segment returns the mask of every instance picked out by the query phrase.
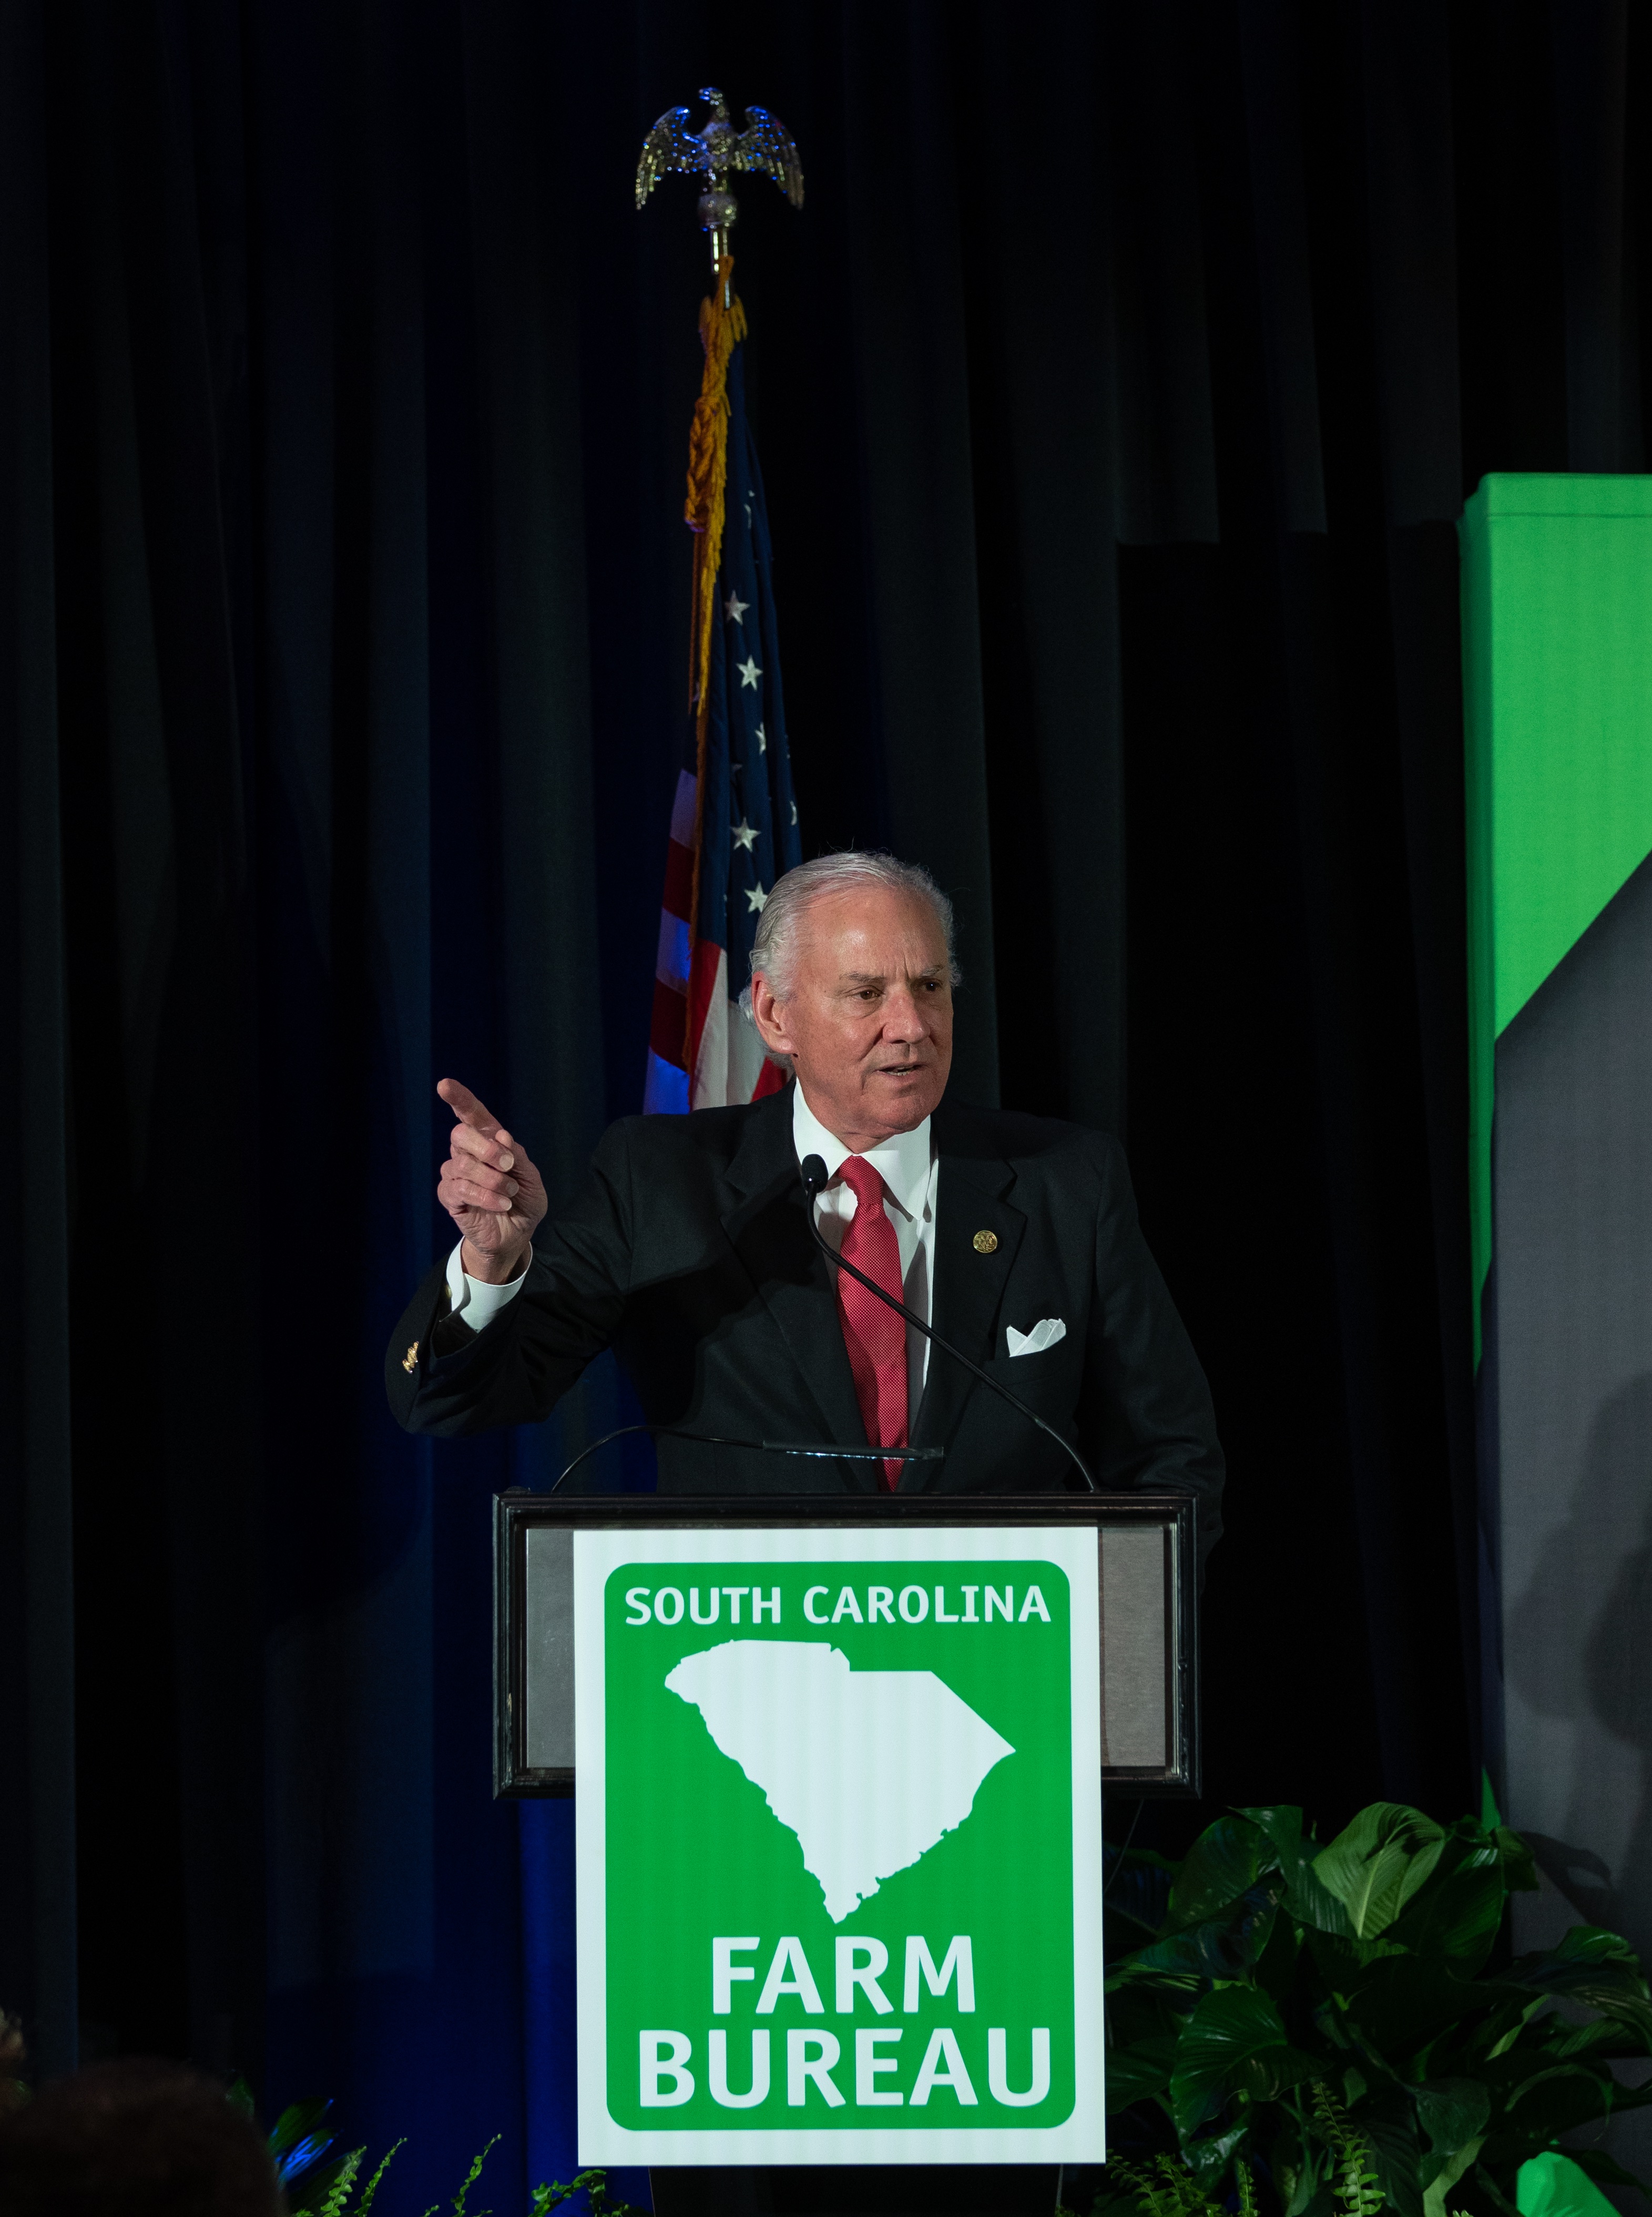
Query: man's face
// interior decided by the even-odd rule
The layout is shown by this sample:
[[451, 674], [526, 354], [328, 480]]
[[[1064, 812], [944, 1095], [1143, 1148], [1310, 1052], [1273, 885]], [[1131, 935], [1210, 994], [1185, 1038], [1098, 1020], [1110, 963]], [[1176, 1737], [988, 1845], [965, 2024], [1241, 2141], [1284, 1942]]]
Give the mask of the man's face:
[[807, 905], [799, 923], [795, 973], [787, 998], [777, 999], [762, 973], [753, 981], [752, 1010], [766, 1047], [791, 1056], [808, 1106], [823, 1124], [856, 1152], [918, 1125], [937, 1106], [945, 1088], [951, 1059], [952, 1002], [946, 946], [939, 923], [926, 901], [880, 886], [821, 894]]

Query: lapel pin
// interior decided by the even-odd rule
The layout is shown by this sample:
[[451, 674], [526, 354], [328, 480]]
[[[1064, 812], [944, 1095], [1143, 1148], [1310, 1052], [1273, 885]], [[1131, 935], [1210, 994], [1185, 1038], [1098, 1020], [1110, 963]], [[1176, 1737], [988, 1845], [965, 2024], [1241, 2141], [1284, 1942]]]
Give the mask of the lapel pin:
[[991, 1230], [981, 1230], [974, 1234], [972, 1244], [976, 1252], [984, 1255], [990, 1255], [997, 1250], [999, 1244], [998, 1235]]
[[402, 1362], [402, 1367], [405, 1372], [411, 1374], [417, 1368], [419, 1343], [416, 1341], [408, 1349]]

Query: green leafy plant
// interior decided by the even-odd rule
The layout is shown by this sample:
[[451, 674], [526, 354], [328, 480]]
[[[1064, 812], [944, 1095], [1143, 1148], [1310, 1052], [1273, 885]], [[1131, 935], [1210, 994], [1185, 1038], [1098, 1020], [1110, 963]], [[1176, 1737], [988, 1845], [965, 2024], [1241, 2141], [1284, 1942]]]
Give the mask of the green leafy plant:
[[[1181, 2161], [1160, 2153], [1149, 2168], [1116, 2158], [1106, 2168], [1109, 2186], [1097, 2200], [1095, 2213], [1116, 2212], [1125, 2207], [1146, 2210], [1150, 2217], [1227, 2217], [1228, 2205], [1218, 2201]], [[1373, 2217], [1386, 2206], [1370, 2146], [1350, 2124], [1346, 2110], [1321, 2082], [1315, 2082], [1313, 2094], [1315, 2114], [1336, 2160], [1329, 2186], [1329, 2202], [1336, 2217]], [[1254, 2175], [1247, 2161], [1234, 2158], [1238, 2217], [1259, 2217]], [[1061, 2208], [1056, 2217], [1072, 2217], [1072, 2213]]]
[[329, 2162], [323, 2160], [333, 2141], [317, 2129], [331, 2104], [318, 2101], [295, 2105], [285, 2112], [269, 2137], [270, 2151], [285, 2192], [291, 2217], [367, 2217], [389, 2164], [405, 2140], [397, 2140], [385, 2154], [355, 2201], [351, 2199], [366, 2157], [366, 2147], [358, 2147]]
[[[320, 2098], [294, 2104], [284, 2111], [268, 2137], [269, 2152], [285, 2193], [290, 2217], [367, 2217], [388, 2165], [405, 2140], [393, 2143], [353, 2202], [351, 2198], [365, 2158], [364, 2147], [326, 2161], [333, 2140], [323, 2128], [331, 2103]], [[566, 2183], [542, 2184], [531, 2191], [528, 2217], [544, 2217], [584, 2192], [591, 2217], [645, 2217], [645, 2213], [609, 2197], [605, 2172], [592, 2168]], [[476, 2156], [451, 2205], [451, 2217], [491, 2217], [491, 2212], [468, 2210], [468, 2196], [500, 2135], [496, 2134]], [[252, 2095], [239, 2078], [228, 2090], [230, 2102], [249, 2117], [253, 2114]], [[424, 2217], [437, 2217], [439, 2205], [432, 2205]]]
[[380, 2184], [393, 2158], [405, 2141], [398, 2141], [387, 2151], [370, 2177], [358, 2201], [352, 2205], [350, 2197], [365, 2156], [365, 2149], [352, 2150], [343, 2160], [319, 2199], [290, 2203], [288, 2208], [315, 2212], [315, 2217], [342, 2217], [345, 2210], [352, 2210], [352, 2217], [365, 2217], [375, 2197]]
[[[1507, 1829], [1463, 1821], [1447, 1828], [1401, 1805], [1374, 1804], [1322, 1847], [1292, 1806], [1237, 1810], [1209, 1827], [1179, 1868], [1144, 1851], [1117, 1858], [1109, 1898], [1110, 1936], [1127, 1945], [1108, 1968], [1108, 2104], [1125, 2164], [1110, 2163], [1101, 2209], [1124, 2198], [1155, 2217], [1191, 2217], [1194, 2203], [1151, 2201], [1140, 2165], [1155, 2155], [1154, 2193], [1167, 2196], [1172, 2171], [1215, 2204], [1234, 2191], [1247, 2213], [1257, 2192], [1284, 2217], [1370, 2217], [1385, 2205], [1402, 2217], [1448, 2217], [1447, 2199], [1478, 2217], [1513, 2217], [1518, 2165], [1575, 2128], [1652, 2100], [1652, 2087], [1628, 2088], [1612, 2074], [1613, 2062], [1652, 2058], [1652, 1992], [1628, 1943], [1612, 1933], [1581, 1925], [1551, 1950], [1494, 1963], [1508, 1893], [1537, 1883], [1528, 1850]], [[1598, 2183], [1639, 2185], [1603, 2151], [1570, 2151]]]
[[[1221, 2208], [1184, 2165], [1161, 2153], [1148, 2165], [1134, 2164], [1119, 2158], [1107, 2165], [1107, 2179], [1114, 2192], [1097, 2205], [1100, 2208], [1117, 2207], [1121, 2202], [1148, 2212], [1149, 2217], [1208, 2217]], [[1247, 2175], [1242, 2164], [1239, 2168], [1241, 2176]]]
[[[495, 2134], [485, 2146], [473, 2161], [470, 2169], [452, 2204], [452, 2217], [467, 2217], [467, 2206], [469, 2190], [478, 2181], [487, 2157], [502, 2135]], [[439, 2205], [431, 2205], [423, 2217], [439, 2217]], [[476, 2217], [491, 2217], [491, 2212], [476, 2212]]]
[[[1160, 2153], [1148, 2167], [1117, 2158], [1107, 2166], [1106, 2176], [1111, 2192], [1104, 2192], [1095, 2205], [1099, 2212], [1129, 2206], [1155, 2217], [1226, 2217], [1226, 2208], [1180, 2160]], [[1340, 2160], [1330, 2188], [1336, 2217], [1374, 2217], [1384, 2204], [1368, 2146], [1349, 2124], [1346, 2112], [1321, 2083], [1315, 2084], [1315, 2106], [1322, 2127]], [[1248, 2162], [1236, 2158], [1234, 2165], [1239, 2217], [1259, 2217], [1255, 2179]], [[1057, 2217], [1072, 2217], [1063, 2210]]]
[[576, 2178], [566, 2183], [542, 2185], [534, 2190], [530, 2206], [530, 2217], [546, 2217], [548, 2213], [560, 2207], [583, 2190], [588, 2194], [591, 2217], [645, 2217], [645, 2214], [627, 2203], [614, 2202], [608, 2195], [604, 2171], [595, 2169], [580, 2172]]
[[1335, 2156], [1331, 2193], [1341, 2217], [1373, 2217], [1383, 2207], [1384, 2198], [1369, 2142], [1351, 2127], [1346, 2111], [1322, 2082], [1315, 2082], [1313, 2090], [1315, 2112], [1322, 2134]]

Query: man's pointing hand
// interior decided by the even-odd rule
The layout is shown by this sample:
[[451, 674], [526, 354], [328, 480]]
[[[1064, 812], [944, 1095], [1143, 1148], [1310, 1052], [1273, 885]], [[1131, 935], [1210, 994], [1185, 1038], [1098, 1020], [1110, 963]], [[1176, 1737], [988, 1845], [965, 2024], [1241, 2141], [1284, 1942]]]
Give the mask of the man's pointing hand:
[[438, 1185], [438, 1200], [463, 1234], [462, 1264], [467, 1275], [489, 1283], [504, 1283], [519, 1273], [535, 1226], [546, 1213], [547, 1197], [540, 1175], [523, 1149], [463, 1084], [445, 1078], [436, 1090], [456, 1118]]

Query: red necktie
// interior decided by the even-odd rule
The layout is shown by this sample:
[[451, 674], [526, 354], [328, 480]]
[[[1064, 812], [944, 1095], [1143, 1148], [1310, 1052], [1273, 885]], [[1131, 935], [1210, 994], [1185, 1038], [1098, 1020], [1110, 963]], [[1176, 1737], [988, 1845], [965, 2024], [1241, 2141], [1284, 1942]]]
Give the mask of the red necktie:
[[[907, 1442], [907, 1362], [904, 1319], [846, 1273], [835, 1272], [840, 1318], [868, 1444], [904, 1448]], [[876, 1169], [863, 1158], [851, 1155], [842, 1164], [838, 1176], [856, 1195], [857, 1207], [842, 1239], [839, 1253], [897, 1300], [904, 1299], [897, 1236], [884, 1207], [885, 1184]], [[888, 1461], [882, 1465], [883, 1489], [894, 1491], [903, 1465]]]

